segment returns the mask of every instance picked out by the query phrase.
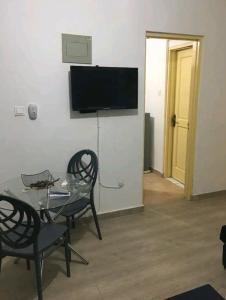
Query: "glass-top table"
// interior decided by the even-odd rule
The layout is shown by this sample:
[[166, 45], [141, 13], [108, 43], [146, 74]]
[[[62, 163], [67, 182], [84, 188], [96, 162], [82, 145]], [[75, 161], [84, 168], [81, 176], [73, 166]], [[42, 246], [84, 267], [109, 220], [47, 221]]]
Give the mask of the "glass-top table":
[[[25, 202], [32, 206], [36, 211], [44, 211], [48, 222], [54, 222], [66, 206], [71, 204], [89, 195], [92, 187], [90, 183], [75, 178], [73, 174], [55, 172], [51, 172], [51, 178], [55, 180], [58, 179], [54, 184], [54, 186], [43, 188], [33, 188], [25, 186], [22, 180], [21, 176], [16, 177], [6, 181], [0, 184], [0, 194], [1, 194], [15, 198]], [[83, 257], [74, 249], [70, 243], [68, 245], [71, 251], [79, 257], [84, 264], [88, 264], [88, 261]], [[0, 209], [5, 210], [11, 210], [13, 209], [8, 202], [4, 201], [0, 201]], [[54, 216], [50, 216], [49, 211], [54, 212]]]
[[[0, 194], [2, 194], [16, 198], [25, 202], [32, 206], [36, 211], [52, 209], [62, 208], [63, 207], [81, 199], [87, 196], [91, 189], [91, 185], [86, 182], [76, 179], [73, 174], [55, 172], [51, 172], [54, 179], [60, 179], [53, 184], [55, 185], [48, 188], [31, 188], [24, 185], [22, 181], [21, 176], [16, 177], [6, 181], [4, 183], [0, 183]], [[0, 209], [12, 209], [5, 201], [0, 201]]]

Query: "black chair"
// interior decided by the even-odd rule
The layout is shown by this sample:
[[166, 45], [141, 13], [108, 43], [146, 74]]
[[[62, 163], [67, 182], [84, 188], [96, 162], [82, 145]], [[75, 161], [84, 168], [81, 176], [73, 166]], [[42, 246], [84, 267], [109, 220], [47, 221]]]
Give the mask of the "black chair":
[[226, 267], [226, 225], [223, 225], [221, 229], [220, 235], [220, 239], [223, 243], [223, 248], [222, 259], [222, 263], [225, 269]]
[[88, 210], [92, 210], [93, 215], [99, 239], [102, 240], [102, 237], [97, 216], [95, 207], [94, 202], [94, 187], [96, 182], [98, 170], [98, 159], [96, 155], [93, 151], [89, 150], [81, 150], [74, 155], [70, 160], [68, 166], [67, 171], [69, 174], [73, 174], [76, 179], [81, 180], [87, 183], [91, 184], [91, 188], [90, 193], [88, 198], [83, 198], [65, 207], [61, 215], [66, 217], [67, 226], [70, 231], [71, 225], [71, 219], [73, 224], [76, 218], [78, 219], [85, 214]]
[[[31, 206], [24, 202], [4, 195], [0, 195], [0, 202], [4, 202], [4, 208], [7, 204], [7, 209], [0, 209], [0, 271], [1, 267], [2, 258], [8, 256], [26, 259], [28, 261], [33, 260], [35, 264], [36, 277], [38, 297], [39, 300], [43, 300], [42, 293], [42, 284], [41, 280], [42, 276], [42, 269], [43, 259], [56, 249], [63, 244], [65, 249], [65, 256], [67, 272], [67, 276], [70, 277], [70, 270], [68, 242], [68, 231], [66, 226], [50, 223], [41, 224], [40, 218], [38, 214]], [[46, 251], [48, 248], [48, 255], [47, 255]]]

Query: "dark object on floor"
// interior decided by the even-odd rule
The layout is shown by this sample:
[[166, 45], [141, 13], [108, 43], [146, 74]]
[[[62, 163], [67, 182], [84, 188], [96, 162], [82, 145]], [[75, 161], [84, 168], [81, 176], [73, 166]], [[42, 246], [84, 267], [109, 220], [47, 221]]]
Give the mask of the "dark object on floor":
[[221, 229], [220, 236], [220, 240], [224, 243], [223, 247], [222, 260], [222, 262], [225, 269], [226, 267], [226, 225], [223, 225]]
[[65, 207], [61, 214], [62, 216], [66, 217], [67, 226], [70, 230], [71, 224], [71, 219], [74, 228], [75, 219], [79, 219], [82, 216], [89, 210], [91, 210], [93, 215], [99, 239], [102, 240], [102, 237], [97, 216], [95, 207], [94, 202], [94, 187], [96, 182], [98, 170], [98, 159], [95, 153], [91, 150], [81, 150], [74, 155], [70, 160], [68, 165], [67, 172], [74, 175], [74, 177], [81, 181], [91, 184], [91, 188], [89, 197], [85, 197]]
[[27, 260], [28, 270], [30, 267], [30, 260], [33, 260], [35, 265], [38, 299], [42, 300], [42, 278], [43, 260], [47, 255], [46, 250], [51, 250], [51, 252], [62, 245], [64, 245], [65, 251], [65, 256], [67, 272], [67, 276], [70, 277], [70, 261], [69, 263], [70, 255], [68, 245], [68, 231], [66, 226], [55, 224], [41, 224], [40, 218], [38, 214], [31, 206], [24, 202], [4, 195], [0, 195], [0, 202], [3, 201], [8, 203], [9, 209], [6, 210], [0, 209], [0, 268], [2, 259], [7, 256], [22, 258]]
[[225, 300], [217, 291], [208, 284], [191, 290], [176, 296], [165, 299], [167, 300]]

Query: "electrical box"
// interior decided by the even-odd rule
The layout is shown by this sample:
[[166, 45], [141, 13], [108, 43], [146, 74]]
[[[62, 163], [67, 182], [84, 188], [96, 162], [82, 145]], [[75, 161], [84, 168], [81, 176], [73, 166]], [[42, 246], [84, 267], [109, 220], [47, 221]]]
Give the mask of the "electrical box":
[[92, 37], [90, 36], [77, 35], [67, 34], [62, 34], [62, 61], [65, 63], [74, 63], [87, 64], [91, 64], [92, 62]]

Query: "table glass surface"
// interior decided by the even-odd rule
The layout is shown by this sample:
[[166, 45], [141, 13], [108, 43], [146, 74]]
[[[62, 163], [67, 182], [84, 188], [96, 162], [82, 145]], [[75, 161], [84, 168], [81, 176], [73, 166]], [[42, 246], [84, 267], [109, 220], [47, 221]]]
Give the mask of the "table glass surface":
[[[91, 188], [91, 184], [85, 182], [81, 180], [75, 178], [72, 174], [55, 172], [51, 172], [54, 179], [60, 178], [54, 185], [48, 189], [46, 188], [39, 189], [35, 188], [31, 188], [25, 187], [20, 176], [10, 179], [5, 182], [0, 184], [0, 194], [16, 198], [25, 202], [32, 206], [37, 211], [44, 209], [54, 209], [63, 207], [63, 206], [71, 204], [89, 195]], [[12, 208], [8, 203], [4, 201], [0, 201], [0, 209], [6, 209], [11, 210]], [[62, 196], [63, 195], [58, 193], [65, 193], [69, 192], [68, 196]]]

